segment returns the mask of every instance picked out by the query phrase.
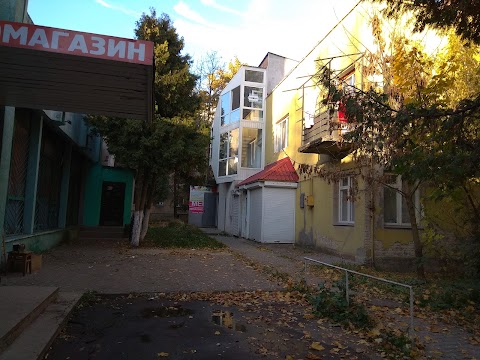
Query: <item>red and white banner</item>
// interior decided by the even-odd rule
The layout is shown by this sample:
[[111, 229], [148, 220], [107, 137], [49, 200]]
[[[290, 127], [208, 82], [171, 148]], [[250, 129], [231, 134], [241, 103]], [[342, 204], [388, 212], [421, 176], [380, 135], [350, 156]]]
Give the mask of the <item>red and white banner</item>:
[[0, 21], [0, 46], [5, 46], [32, 49], [36, 50], [82, 56], [149, 65], [153, 65], [153, 43], [149, 41], [135, 40], [81, 32], [6, 21]]
[[212, 190], [208, 187], [202, 186], [190, 186], [190, 190], [189, 209], [190, 213], [200, 214], [204, 212], [204, 196], [205, 192], [209, 192]]

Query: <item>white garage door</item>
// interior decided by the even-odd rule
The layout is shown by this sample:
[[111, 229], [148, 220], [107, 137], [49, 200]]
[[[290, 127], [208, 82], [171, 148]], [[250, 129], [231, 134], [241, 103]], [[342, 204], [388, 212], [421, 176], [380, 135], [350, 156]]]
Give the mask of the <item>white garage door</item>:
[[296, 190], [294, 189], [280, 188], [264, 188], [265, 193], [264, 200], [264, 221], [263, 225], [264, 229], [264, 242], [294, 243], [295, 239], [295, 198]]

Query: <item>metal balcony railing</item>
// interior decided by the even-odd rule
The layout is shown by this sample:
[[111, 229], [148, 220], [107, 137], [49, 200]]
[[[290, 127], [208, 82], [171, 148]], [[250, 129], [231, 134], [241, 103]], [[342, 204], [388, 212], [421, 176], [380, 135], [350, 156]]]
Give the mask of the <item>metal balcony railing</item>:
[[343, 135], [352, 129], [354, 125], [339, 120], [339, 116], [337, 111], [331, 113], [328, 111], [324, 111], [314, 118], [313, 126], [309, 127], [310, 128], [305, 127], [305, 120], [303, 124], [302, 145], [299, 150], [300, 152], [313, 153], [337, 153], [343, 155], [349, 146], [343, 142]]

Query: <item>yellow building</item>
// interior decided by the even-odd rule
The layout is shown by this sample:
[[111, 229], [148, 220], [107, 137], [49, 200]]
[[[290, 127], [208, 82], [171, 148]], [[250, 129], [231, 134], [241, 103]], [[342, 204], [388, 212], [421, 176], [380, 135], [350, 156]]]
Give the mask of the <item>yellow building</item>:
[[[317, 43], [309, 53], [297, 62], [269, 53], [257, 68], [243, 67], [221, 94], [229, 101], [220, 103], [214, 122], [211, 162], [219, 190], [218, 228], [229, 233], [261, 242], [287, 242], [311, 246], [356, 262], [374, 264], [379, 268], [402, 269], [414, 269], [415, 261], [410, 220], [402, 197], [398, 190], [402, 190], [403, 184], [400, 177], [393, 176], [387, 185], [366, 180], [365, 173], [371, 170], [383, 173], [382, 169], [373, 163], [361, 165], [352, 159], [351, 144], [342, 139], [353, 127], [347, 122], [343, 105], [332, 100], [327, 104], [322, 101], [328, 94], [321, 84], [320, 75], [327, 69], [332, 82], [347, 91], [361, 91], [373, 86], [382, 87], [383, 76], [371, 71], [371, 55], [379, 52], [379, 40], [374, 37], [372, 29], [381, 30], [386, 39], [382, 46], [389, 47], [389, 34], [397, 29], [387, 21], [383, 27], [373, 20], [378, 12], [374, 5], [359, 1]], [[239, 89], [236, 97], [248, 99], [254, 96], [247, 92], [249, 84], [245, 77], [246, 71], [255, 71], [263, 74], [261, 85], [261, 118], [252, 121], [244, 117], [236, 117], [235, 121], [225, 122], [222, 118], [240, 108], [239, 102], [232, 101], [235, 89]], [[259, 157], [255, 167], [248, 166], [248, 144], [247, 129], [259, 129], [254, 153]], [[224, 146], [221, 139], [229, 131], [237, 131], [229, 137], [230, 145]], [[227, 153], [232, 157], [230, 167], [221, 166]], [[420, 219], [420, 195], [415, 193], [415, 205]], [[295, 169], [298, 179], [290, 173]], [[434, 48], [435, 44], [431, 41], [429, 46]]]
[[[289, 156], [300, 177], [297, 188], [295, 210], [295, 243], [313, 246], [325, 252], [335, 254], [358, 263], [372, 263], [385, 268], [410, 268], [415, 264], [410, 223], [400, 194], [391, 188], [385, 189], [377, 184], [367, 184], [361, 174], [363, 170], [353, 161], [349, 151], [349, 144], [342, 141], [342, 135], [349, 131], [349, 126], [344, 117], [341, 105], [337, 104], [333, 111], [321, 103], [326, 93], [319, 85], [319, 75], [326, 66], [331, 72], [332, 80], [343, 87], [362, 90], [367, 83], [371, 84], [379, 80], [374, 77], [366, 78], [364, 69], [368, 63], [368, 55], [378, 51], [372, 35], [371, 17], [374, 11], [371, 4], [362, 3], [356, 5], [326, 35], [266, 97], [266, 115], [265, 163], [268, 164]], [[393, 187], [402, 187], [401, 180], [395, 177]], [[419, 197], [417, 193], [416, 198], [419, 210]]]

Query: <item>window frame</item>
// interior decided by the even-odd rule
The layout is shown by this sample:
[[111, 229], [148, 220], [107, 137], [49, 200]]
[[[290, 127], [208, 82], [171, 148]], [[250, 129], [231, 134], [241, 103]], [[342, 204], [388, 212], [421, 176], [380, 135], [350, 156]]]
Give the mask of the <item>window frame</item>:
[[[218, 177], [222, 177], [233, 176], [238, 174], [239, 160], [238, 162], [239, 154], [239, 149], [238, 144], [240, 137], [240, 128], [236, 128], [224, 132], [220, 134], [220, 144], [218, 152], [218, 169], [217, 171]], [[237, 138], [237, 145], [236, 154], [232, 155], [231, 146], [231, 141], [232, 137], [231, 132], [238, 131]], [[227, 139], [226, 146], [224, 150], [225, 152], [225, 156], [221, 158], [222, 140], [222, 135], [227, 134]], [[233, 173], [229, 173], [229, 162], [233, 159], [236, 166], [236, 171]], [[225, 161], [225, 175], [220, 175], [220, 163]], [[235, 162], [235, 158], [238, 160]]]
[[[289, 116], [287, 115], [277, 122], [274, 127], [274, 152], [276, 153], [280, 152], [288, 147], [288, 132]], [[285, 134], [281, 134], [284, 130]], [[284, 124], [283, 126], [281, 125]]]
[[[411, 228], [411, 222], [403, 222], [403, 207], [405, 203], [403, 196], [398, 190], [402, 191], [403, 187], [403, 180], [401, 175], [385, 174], [391, 176], [396, 176], [395, 183], [384, 184], [383, 189], [383, 221], [384, 227], [390, 228], [393, 227]], [[396, 222], [386, 222], [385, 219], [385, 189], [387, 188], [395, 192], [395, 208]], [[421, 215], [420, 192], [419, 188], [417, 188], [414, 195], [414, 204], [416, 209], [417, 217], [417, 226], [419, 222]]]
[[[260, 110], [261, 112], [264, 108], [264, 98], [265, 88], [259, 84], [258, 86], [247, 85], [243, 85], [243, 109]], [[251, 95], [257, 96], [258, 99], [255, 101], [250, 101], [249, 96]]]
[[[355, 202], [352, 196], [352, 189], [355, 180], [353, 175], [347, 175], [338, 180], [337, 185], [338, 186], [337, 193], [337, 223], [340, 225], [354, 225], [355, 221]], [[347, 191], [347, 199], [346, 203], [347, 209], [347, 220], [342, 220], [342, 214], [344, 206], [342, 200], [342, 192]], [[343, 186], [342, 181], [347, 178], [347, 184]]]
[[[244, 81], [252, 83], [262, 84], [264, 83], [265, 73], [266, 72], [250, 69], [245, 69], [244, 77]], [[261, 75], [262, 80], [260, 81], [255, 80], [255, 73], [256, 73], [258, 77], [258, 74], [262, 74]], [[251, 78], [250, 76], [251, 74]]]
[[256, 138], [248, 143], [249, 153], [248, 165], [250, 165], [249, 168], [254, 168], [253, 164], [255, 163], [256, 155], [256, 149], [258, 142], [258, 141]]
[[356, 80], [355, 71], [353, 71], [351, 72], [342, 78], [341, 82], [346, 85], [344, 91], [348, 93], [353, 92], [355, 89]]
[[232, 111], [231, 91], [230, 91], [223, 93], [220, 97], [220, 102], [221, 112], [220, 120], [221, 128], [230, 124], [230, 115]]
[[240, 163], [240, 167], [244, 169], [260, 169], [261, 171], [262, 158], [264, 150], [262, 147], [264, 130], [262, 128], [258, 128], [243, 126], [241, 129], [241, 139], [242, 147], [241, 152], [239, 158]]

